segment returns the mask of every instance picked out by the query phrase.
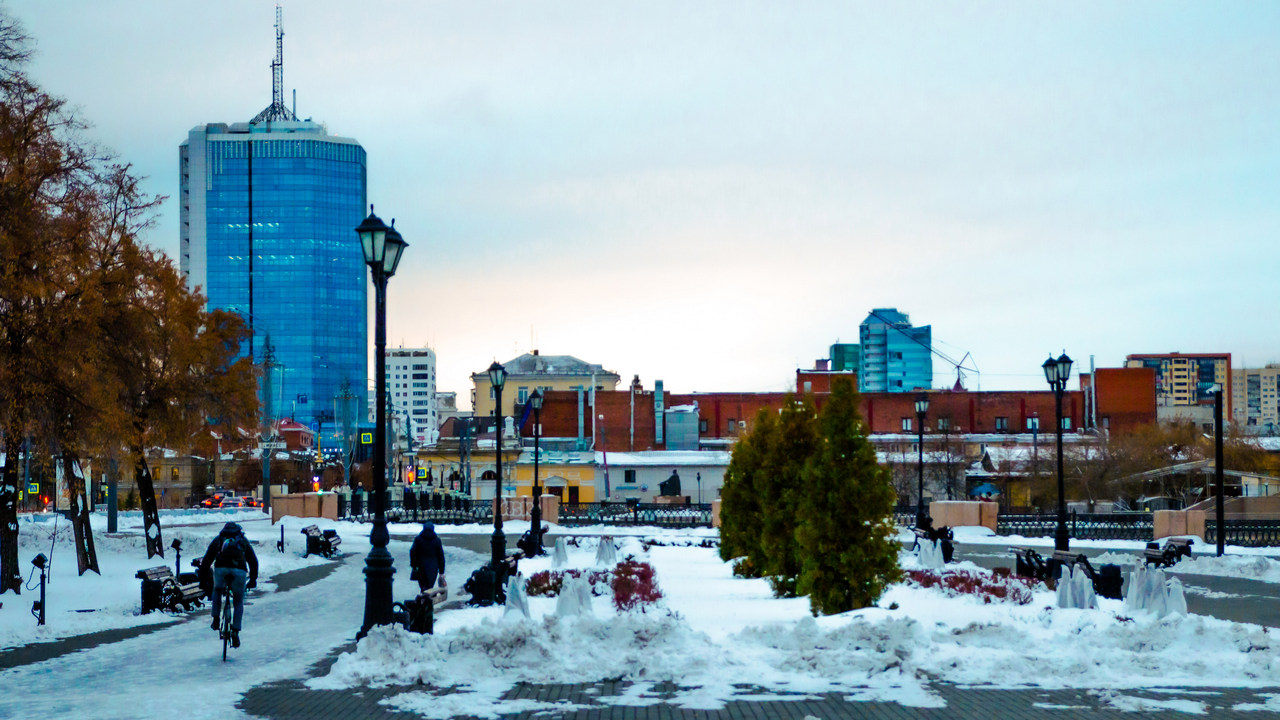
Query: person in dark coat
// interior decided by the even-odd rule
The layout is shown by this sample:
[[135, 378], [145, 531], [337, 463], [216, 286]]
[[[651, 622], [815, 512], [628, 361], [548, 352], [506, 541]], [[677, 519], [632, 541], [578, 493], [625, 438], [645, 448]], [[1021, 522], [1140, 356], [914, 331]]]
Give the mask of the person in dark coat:
[[232, 632], [231, 642], [233, 647], [239, 647], [238, 634], [242, 625], [245, 590], [255, 588], [258, 571], [258, 561], [251, 545], [243, 533], [241, 526], [233, 522], [228, 522], [210, 544], [201, 562], [200, 573], [203, 578], [209, 578], [212, 572], [212, 628], [218, 629], [220, 620], [221, 589], [230, 585], [233, 605]]
[[447, 586], [444, 576], [446, 562], [442, 544], [431, 522], [424, 522], [422, 530], [415, 539], [410, 550], [411, 579], [417, 581], [422, 592], [429, 590], [435, 585], [438, 577], [442, 587]]

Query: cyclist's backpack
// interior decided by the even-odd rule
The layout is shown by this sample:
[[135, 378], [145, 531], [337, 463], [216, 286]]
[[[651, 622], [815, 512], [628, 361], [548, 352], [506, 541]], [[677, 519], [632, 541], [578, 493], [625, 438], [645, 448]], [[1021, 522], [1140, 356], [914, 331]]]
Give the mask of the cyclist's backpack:
[[215, 562], [215, 566], [220, 567], [226, 567], [245, 568], [246, 562], [241, 537], [223, 538], [222, 545], [217, 554]]

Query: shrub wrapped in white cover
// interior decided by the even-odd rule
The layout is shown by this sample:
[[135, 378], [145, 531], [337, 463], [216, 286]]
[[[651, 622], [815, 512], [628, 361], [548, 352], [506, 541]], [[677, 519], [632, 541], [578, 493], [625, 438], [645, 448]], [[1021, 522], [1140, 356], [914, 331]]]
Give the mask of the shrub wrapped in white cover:
[[1174, 614], [1186, 616], [1188, 612], [1182, 582], [1176, 577], [1169, 580], [1167, 584], [1167, 594], [1166, 609], [1169, 614]]
[[616, 548], [612, 536], [601, 536], [600, 541], [595, 560], [595, 566], [600, 567], [611, 568], [617, 565], [617, 557]]
[[1142, 594], [1146, 581], [1147, 571], [1144, 565], [1139, 565], [1130, 573], [1129, 581], [1124, 594], [1124, 607], [1125, 611], [1130, 612], [1138, 611], [1143, 609], [1142, 600]]
[[568, 562], [568, 558], [566, 542], [565, 538], [561, 537], [555, 540], [553, 553], [552, 564], [552, 568], [561, 568], [567, 566]]
[[520, 614], [526, 619], [530, 619], [528, 598], [525, 588], [525, 582], [522, 573], [517, 573], [512, 577], [508, 579], [506, 589], [506, 600], [504, 614], [504, 618], [508, 617], [513, 614]]
[[1057, 581], [1056, 592], [1056, 601], [1057, 607], [1065, 609], [1075, 608], [1073, 593], [1072, 572], [1071, 568], [1066, 565], [1062, 566], [1060, 575]]
[[940, 544], [938, 541], [927, 541], [918, 543], [917, 558], [922, 569], [942, 569], [944, 565]]
[[1072, 587], [1072, 599], [1075, 607], [1079, 609], [1097, 609], [1098, 605], [1096, 593], [1092, 581], [1082, 567], [1072, 573], [1071, 583]]
[[591, 604], [592, 597], [588, 581], [582, 577], [569, 576], [564, 579], [557, 601], [556, 612], [558, 617], [589, 616], [593, 615]]

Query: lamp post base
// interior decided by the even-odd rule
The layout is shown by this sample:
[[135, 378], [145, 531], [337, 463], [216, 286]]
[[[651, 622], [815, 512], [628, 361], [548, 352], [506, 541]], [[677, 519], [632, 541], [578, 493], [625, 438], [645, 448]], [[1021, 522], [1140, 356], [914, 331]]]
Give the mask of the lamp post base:
[[1055, 533], [1055, 550], [1060, 551], [1069, 551], [1069, 534], [1064, 520], [1059, 520]]
[[501, 528], [495, 528], [491, 541], [491, 549], [492, 553], [491, 562], [494, 573], [494, 601], [496, 604], [505, 592], [504, 587], [507, 578], [505, 563], [506, 550], [505, 545], [505, 536]]
[[919, 508], [917, 512], [916, 517], [916, 528], [922, 528], [926, 527], [927, 521], [927, 514], [923, 508]]
[[364, 572], [366, 579], [366, 600], [363, 625], [357, 636], [357, 640], [365, 637], [373, 626], [391, 624], [393, 620], [393, 578], [395, 571], [392, 557], [385, 545], [373, 547], [366, 559]]
[[531, 521], [531, 537], [533, 541], [531, 545], [534, 556], [543, 554], [543, 544], [541, 526], [540, 494], [535, 491], [530, 515]]

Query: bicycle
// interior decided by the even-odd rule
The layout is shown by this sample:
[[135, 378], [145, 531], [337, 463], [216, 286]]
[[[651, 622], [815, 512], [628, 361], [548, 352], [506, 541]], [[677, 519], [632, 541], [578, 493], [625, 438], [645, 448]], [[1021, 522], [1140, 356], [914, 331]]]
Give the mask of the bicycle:
[[230, 583], [226, 583], [219, 592], [221, 597], [221, 609], [220, 613], [221, 619], [219, 635], [222, 641], [222, 659], [225, 663], [227, 657], [227, 649], [234, 631], [232, 627], [233, 611], [233, 598]]

